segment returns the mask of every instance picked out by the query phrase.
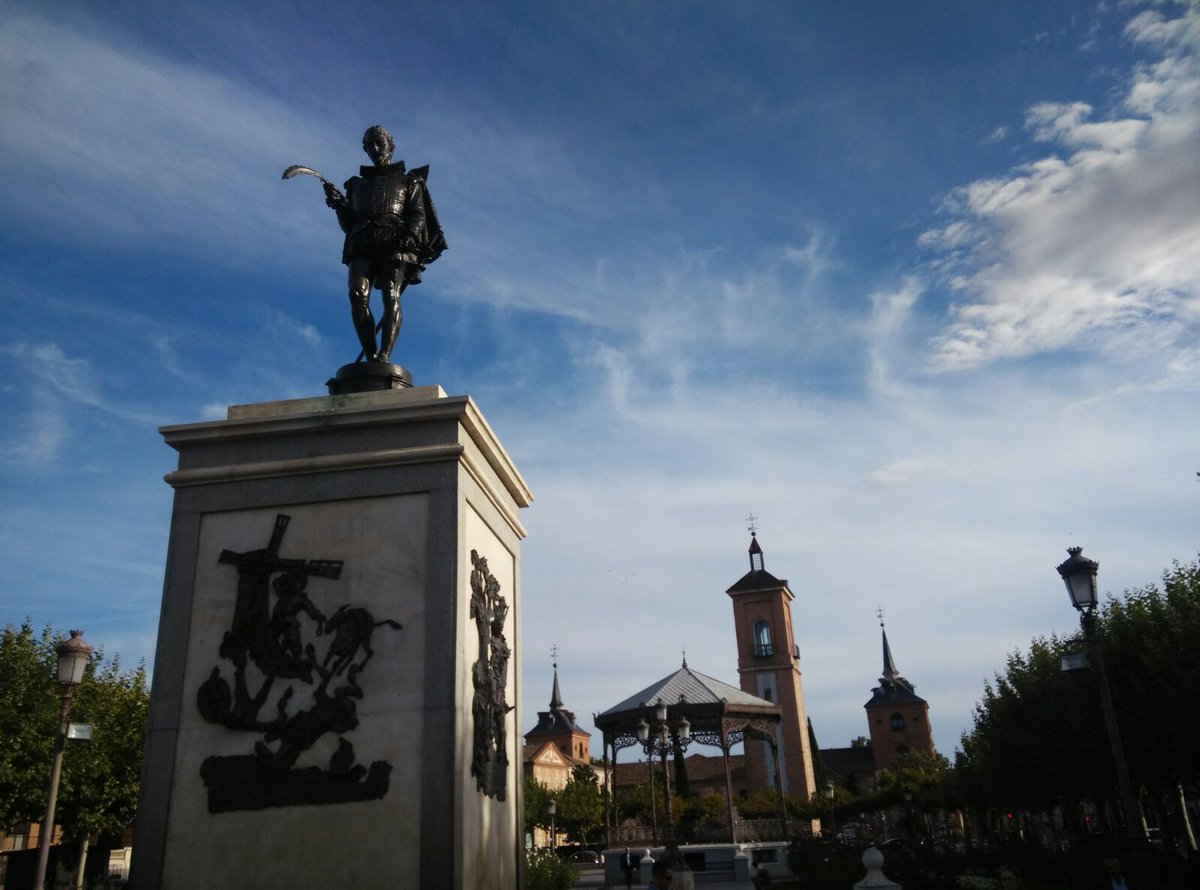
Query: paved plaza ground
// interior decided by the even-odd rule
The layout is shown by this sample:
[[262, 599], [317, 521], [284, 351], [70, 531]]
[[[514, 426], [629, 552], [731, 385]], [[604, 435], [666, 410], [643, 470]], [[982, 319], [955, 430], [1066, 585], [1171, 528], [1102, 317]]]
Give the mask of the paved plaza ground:
[[[625, 884], [607, 885], [604, 880], [604, 873], [602, 867], [597, 866], [588, 868], [580, 867], [579, 877], [573, 886], [573, 890], [621, 890], [625, 890]], [[706, 881], [699, 876], [696, 881], [696, 887], [705, 890], [752, 890], [753, 886], [751, 882]], [[634, 881], [633, 890], [644, 890], [645, 885]]]

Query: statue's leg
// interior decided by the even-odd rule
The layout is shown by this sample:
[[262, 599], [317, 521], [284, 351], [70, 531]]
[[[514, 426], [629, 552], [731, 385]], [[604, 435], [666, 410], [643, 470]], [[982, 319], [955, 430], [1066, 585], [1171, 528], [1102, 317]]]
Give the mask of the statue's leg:
[[375, 355], [375, 323], [370, 307], [371, 278], [368, 261], [359, 259], [350, 261], [348, 275], [348, 288], [352, 319], [364, 356], [370, 360]]
[[405, 263], [399, 263], [390, 267], [385, 280], [380, 282], [383, 302], [383, 312], [380, 335], [380, 348], [375, 357], [376, 361], [388, 362], [403, 319], [400, 300], [404, 287]]

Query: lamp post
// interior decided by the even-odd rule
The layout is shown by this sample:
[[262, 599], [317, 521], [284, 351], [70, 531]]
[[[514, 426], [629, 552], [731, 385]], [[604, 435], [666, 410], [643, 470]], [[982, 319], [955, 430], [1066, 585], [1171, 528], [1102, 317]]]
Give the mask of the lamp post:
[[39, 835], [38, 858], [34, 884], [35, 890], [42, 890], [45, 885], [50, 841], [54, 830], [57, 796], [69, 720], [71, 702], [74, 690], [82, 682], [92, 647], [82, 640], [82, 630], [71, 630], [69, 638], [57, 646], [57, 679], [62, 688], [62, 696], [58, 724], [55, 738], [46, 809]]
[[836, 838], [836, 825], [834, 811], [834, 807], [835, 789], [832, 781], [827, 781], [824, 790], [824, 795], [829, 802], [830, 810], [830, 826], [831, 838]]
[[1081, 547], [1072, 547], [1067, 550], [1069, 558], [1056, 567], [1066, 586], [1073, 606], [1079, 611], [1081, 624], [1088, 647], [1091, 665], [1095, 673], [1124, 815], [1127, 844], [1137, 872], [1138, 886], [1147, 890], [1156, 886], [1147, 859], [1149, 852], [1149, 841], [1145, 831], [1138, 802], [1133, 792], [1096, 628], [1097, 586], [1098, 562], [1083, 556]]
[[674, 748], [681, 752], [685, 750], [690, 743], [690, 722], [683, 715], [673, 725], [668, 722], [668, 706], [660, 698], [654, 707], [655, 724], [653, 728], [644, 717], [637, 723], [637, 736], [651, 764], [655, 752], [660, 753], [665, 783], [665, 809], [667, 821], [664, 840], [669, 845], [674, 839], [670, 778], [667, 763], [667, 754]]
[[557, 809], [556, 799], [550, 797], [547, 803], [547, 810], [550, 817], [550, 837], [549, 842], [551, 854], [554, 854], [556, 850], [556, 839], [555, 820]]

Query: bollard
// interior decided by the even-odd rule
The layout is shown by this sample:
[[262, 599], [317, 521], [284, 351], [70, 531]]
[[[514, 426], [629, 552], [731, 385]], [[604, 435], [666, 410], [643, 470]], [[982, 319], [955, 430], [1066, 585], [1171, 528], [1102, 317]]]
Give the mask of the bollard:
[[855, 890], [862, 888], [866, 890], [901, 890], [901, 885], [890, 880], [881, 870], [884, 863], [884, 856], [877, 848], [869, 847], [864, 852], [862, 856], [862, 862], [867, 871], [865, 878], [854, 884]]

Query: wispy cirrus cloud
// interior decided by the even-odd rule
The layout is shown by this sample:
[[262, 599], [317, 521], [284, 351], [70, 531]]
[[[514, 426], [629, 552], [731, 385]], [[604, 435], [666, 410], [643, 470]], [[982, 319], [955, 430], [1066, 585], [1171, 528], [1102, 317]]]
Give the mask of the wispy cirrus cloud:
[[1181, 348], [1195, 323], [1200, 296], [1200, 71], [1197, 60], [1200, 7], [1189, 5], [1176, 18], [1167, 19], [1161, 10], [1144, 11], [1126, 26], [1127, 38], [1154, 47], [1162, 57], [1133, 71], [1121, 106], [1106, 118], [1083, 102], [1041, 103], [1029, 109], [1024, 126], [1035, 140], [1060, 150], [1014, 169], [1004, 176], [973, 182], [953, 192], [944, 203], [948, 222], [923, 234], [919, 242], [929, 250], [937, 276], [956, 298], [949, 323], [934, 341], [930, 366], [933, 371], [954, 371], [1085, 343], [1107, 353], [1147, 344], [1148, 349]]
[[107, 398], [100, 383], [101, 375], [97, 373], [91, 361], [85, 358], [68, 356], [57, 343], [34, 344], [18, 341], [0, 348], [0, 354], [13, 377], [21, 380], [19, 403], [14, 400], [14, 411], [5, 436], [0, 441], [0, 459], [17, 466], [42, 467], [53, 465], [69, 437], [81, 411], [94, 410], [121, 420], [151, 426], [155, 420], [147, 412], [130, 407], [118, 400]]

